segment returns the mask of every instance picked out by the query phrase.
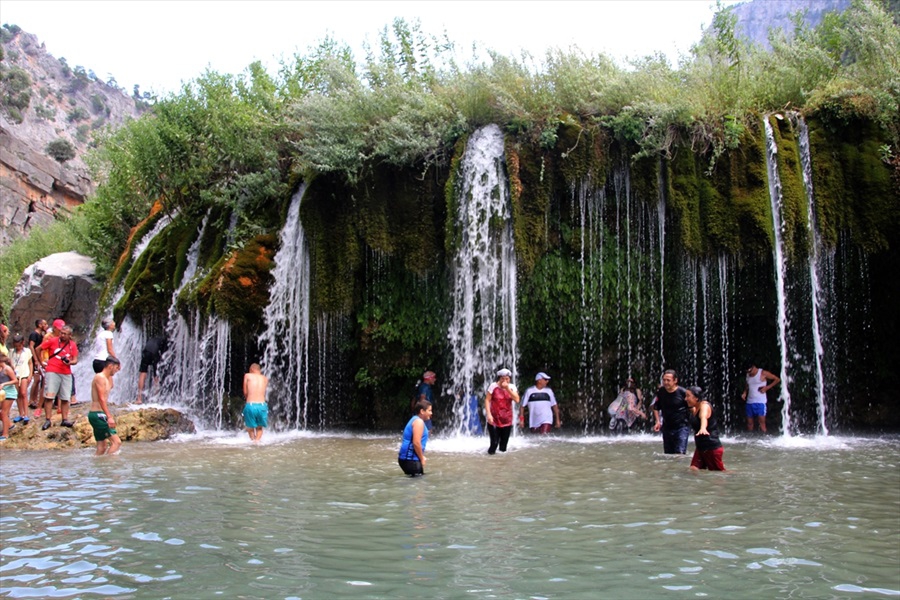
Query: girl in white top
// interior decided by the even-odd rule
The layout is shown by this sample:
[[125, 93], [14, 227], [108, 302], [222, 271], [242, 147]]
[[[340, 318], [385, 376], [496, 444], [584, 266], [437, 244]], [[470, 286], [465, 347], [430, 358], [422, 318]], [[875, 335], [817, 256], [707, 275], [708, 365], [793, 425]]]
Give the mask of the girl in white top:
[[95, 373], [99, 373], [103, 371], [108, 357], [116, 357], [113, 346], [113, 333], [116, 323], [110, 318], [106, 318], [101, 321], [101, 329], [97, 336], [95, 346], [95, 354], [92, 366]]
[[12, 348], [9, 351], [9, 358], [14, 371], [18, 380], [17, 389], [18, 394], [16, 400], [18, 415], [13, 421], [15, 423], [22, 421], [29, 423], [27, 396], [27, 391], [33, 372], [32, 352], [29, 348], [25, 346], [25, 338], [20, 334], [16, 334], [13, 338]]

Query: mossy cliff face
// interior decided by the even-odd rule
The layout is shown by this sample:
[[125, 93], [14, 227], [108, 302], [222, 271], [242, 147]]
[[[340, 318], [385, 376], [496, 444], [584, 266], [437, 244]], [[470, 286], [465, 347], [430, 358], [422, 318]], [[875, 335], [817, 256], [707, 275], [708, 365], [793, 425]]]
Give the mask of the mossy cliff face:
[[[505, 147], [519, 274], [519, 371], [525, 379], [538, 370], [550, 371], [566, 422], [596, 428], [623, 375], [634, 374], [648, 393], [658, 380], [660, 367], [675, 367], [716, 392], [728, 405], [730, 425], [740, 426], [734, 391], [742, 384], [739, 362], [754, 355], [771, 371], [779, 371], [773, 268], [773, 219], [768, 185], [763, 118], [769, 118], [778, 148], [786, 249], [799, 264], [811, 249], [797, 133], [788, 116], [762, 115], [743, 132], [737, 147], [716, 158], [692, 152], [687, 141], [675, 147], [670, 159], [632, 157], [637, 150], [612, 137], [605, 128], [570, 117], [560, 119], [555, 144], [509, 135]], [[459, 242], [456, 224], [459, 162], [467, 139], [462, 137], [446, 166], [424, 170], [374, 166], [351, 184], [335, 176], [321, 175], [310, 180], [300, 208], [311, 260], [310, 302], [313, 321], [325, 317], [341, 320], [340, 334], [327, 342], [350, 381], [342, 383], [335, 423], [369, 427], [398, 427], [406, 418], [413, 383], [426, 368], [443, 374], [448, 363], [449, 264]], [[873, 125], [858, 121], [836, 126], [813, 115], [808, 118], [818, 223], [826, 242], [841, 253], [872, 257], [871, 320], [889, 325], [870, 340], [866, 355], [897, 356], [889, 336], [897, 334], [897, 321], [876, 312], [890, 309], [875, 281], [888, 273], [897, 249], [900, 202], [891, 169], [880, 158], [881, 138]], [[228, 211], [210, 217], [200, 251], [201, 283], [183, 292], [179, 302], [225, 319], [253, 337], [261, 331], [280, 223], [275, 223], [226, 252]], [[136, 317], [164, 314], [184, 270], [184, 255], [195, 237], [201, 216], [182, 216], [155, 239], [123, 279], [126, 295], [117, 308]], [[719, 348], [727, 348], [730, 363], [711, 376], [706, 365]], [[871, 376], [870, 366], [856, 362], [840, 371], [846, 380]], [[888, 369], [877, 366], [879, 380], [866, 387], [891, 389]], [[729, 320], [718, 332], [702, 319], [706, 314]], [[244, 347], [233, 362], [241, 362], [258, 349]], [[855, 424], [867, 422], [858, 410], [848, 417]], [[852, 405], [862, 395], [841, 389]], [[440, 411], [450, 402], [442, 397]]]

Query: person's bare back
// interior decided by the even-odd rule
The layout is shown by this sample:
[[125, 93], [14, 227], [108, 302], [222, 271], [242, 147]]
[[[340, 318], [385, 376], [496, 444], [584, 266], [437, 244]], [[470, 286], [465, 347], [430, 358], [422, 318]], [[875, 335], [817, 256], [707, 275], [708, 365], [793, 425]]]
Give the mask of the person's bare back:
[[260, 372], [259, 366], [254, 364], [251, 367], [249, 372], [244, 375], [243, 390], [247, 403], [261, 403], [266, 401], [265, 395], [268, 383], [268, 378]]

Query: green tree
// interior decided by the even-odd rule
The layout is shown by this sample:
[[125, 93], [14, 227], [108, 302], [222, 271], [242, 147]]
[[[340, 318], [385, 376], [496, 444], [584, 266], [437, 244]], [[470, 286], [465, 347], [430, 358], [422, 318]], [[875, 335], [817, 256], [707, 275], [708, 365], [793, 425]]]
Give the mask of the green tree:
[[46, 147], [47, 153], [58, 162], [63, 163], [75, 157], [76, 153], [74, 145], [68, 140], [64, 138], [58, 138], [48, 143]]

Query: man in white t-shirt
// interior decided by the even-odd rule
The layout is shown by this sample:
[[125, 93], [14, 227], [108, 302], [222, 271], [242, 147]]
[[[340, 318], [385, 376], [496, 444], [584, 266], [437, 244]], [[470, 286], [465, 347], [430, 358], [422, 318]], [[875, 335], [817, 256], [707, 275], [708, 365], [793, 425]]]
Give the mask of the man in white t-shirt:
[[550, 376], [543, 372], [539, 372], [535, 378], [535, 385], [527, 389], [521, 405], [523, 410], [520, 419], [520, 426], [524, 426], [526, 410], [529, 415], [529, 426], [532, 432], [544, 434], [549, 433], [554, 423], [557, 430], [562, 426], [558, 407], [554, 392], [548, 386]]

